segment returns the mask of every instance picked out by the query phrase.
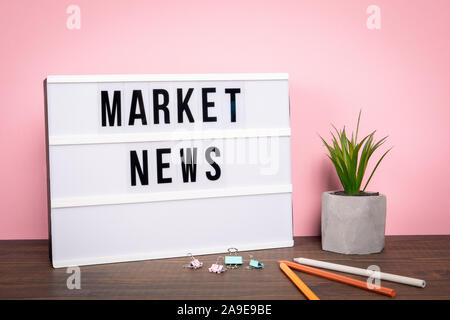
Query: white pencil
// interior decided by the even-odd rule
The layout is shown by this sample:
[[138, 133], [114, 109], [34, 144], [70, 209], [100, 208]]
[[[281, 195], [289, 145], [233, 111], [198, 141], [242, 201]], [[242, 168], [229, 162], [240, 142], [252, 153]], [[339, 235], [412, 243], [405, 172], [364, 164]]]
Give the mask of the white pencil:
[[[338, 271], [346, 273], [364, 276], [368, 277], [373, 276], [374, 271], [360, 268], [331, 263], [311, 259], [303, 258], [294, 258], [294, 261], [300, 264], [315, 267]], [[407, 277], [392, 274], [381, 272], [379, 272], [380, 280], [382, 280], [400, 283], [423, 288], [426, 286], [426, 282], [423, 280]]]

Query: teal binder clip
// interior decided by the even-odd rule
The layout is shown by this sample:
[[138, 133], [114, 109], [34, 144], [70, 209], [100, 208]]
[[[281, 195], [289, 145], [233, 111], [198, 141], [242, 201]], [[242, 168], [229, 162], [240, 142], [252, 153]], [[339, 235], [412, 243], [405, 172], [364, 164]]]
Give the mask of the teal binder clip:
[[249, 263], [249, 266], [253, 268], [260, 269], [264, 268], [264, 264], [256, 260], [252, 259], [251, 259]]
[[249, 255], [250, 261], [249, 260], [249, 265], [245, 268], [250, 270], [255, 269], [262, 269], [264, 268], [264, 264], [254, 259], [253, 260], [253, 255]]
[[225, 258], [225, 263], [228, 264], [234, 264], [239, 265], [243, 264], [243, 260], [241, 256], [228, 256], [226, 257]]
[[229, 256], [225, 256], [225, 262], [227, 269], [235, 269], [239, 267], [239, 265], [243, 265], [243, 261], [242, 256], [238, 256], [237, 253], [238, 253], [238, 249], [234, 248], [229, 248], [228, 251], [230, 254]]

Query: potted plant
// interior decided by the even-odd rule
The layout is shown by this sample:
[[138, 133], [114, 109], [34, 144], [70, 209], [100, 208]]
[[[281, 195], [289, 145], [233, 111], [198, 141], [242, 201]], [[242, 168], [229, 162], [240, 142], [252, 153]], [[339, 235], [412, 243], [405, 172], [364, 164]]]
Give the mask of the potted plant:
[[320, 136], [329, 152], [328, 156], [334, 165], [337, 174], [344, 189], [343, 191], [329, 191], [322, 194], [322, 218], [321, 222], [322, 236], [322, 250], [346, 254], [363, 254], [376, 253], [383, 250], [385, 241], [386, 197], [376, 192], [368, 192], [366, 189], [377, 168], [390, 149], [385, 152], [378, 161], [366, 182], [362, 190], [361, 187], [369, 159], [373, 154], [386, 140], [387, 136], [376, 142], [374, 138], [375, 131], [368, 135], [358, 142], [358, 134], [361, 112], [360, 110], [357, 123], [356, 132], [349, 140], [345, 131], [345, 126], [341, 132], [334, 127], [336, 135], [331, 132], [333, 143], [329, 144]]

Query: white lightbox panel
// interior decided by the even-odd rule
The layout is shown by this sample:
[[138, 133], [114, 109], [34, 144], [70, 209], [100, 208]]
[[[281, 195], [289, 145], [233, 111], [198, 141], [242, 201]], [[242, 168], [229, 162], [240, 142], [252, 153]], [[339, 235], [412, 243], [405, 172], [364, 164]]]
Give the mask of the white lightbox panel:
[[[46, 88], [48, 148], [49, 208], [53, 266], [57, 267], [181, 256], [191, 252], [197, 254], [224, 252], [230, 245], [243, 250], [293, 246], [291, 193], [289, 103], [287, 74], [229, 74], [224, 75], [156, 75], [114, 76], [48, 76]], [[101, 127], [101, 90], [121, 90], [122, 127]], [[149, 185], [130, 186], [130, 150], [149, 151]], [[170, 124], [154, 124], [152, 110], [152, 89], [166, 89], [169, 93]], [[178, 149], [194, 148], [198, 150], [196, 182], [183, 182]], [[185, 93], [189, 87], [195, 89], [188, 103], [196, 123], [177, 123], [176, 91], [179, 87]], [[142, 90], [148, 125], [142, 125], [138, 119], [133, 126], [128, 126], [132, 90]], [[171, 184], [156, 184], [156, 160], [154, 156], [156, 148], [171, 148], [170, 167], [164, 170], [164, 176], [173, 178]], [[215, 181], [207, 180], [205, 172], [212, 169], [205, 159], [203, 153], [208, 146], [216, 146], [222, 152], [220, 157], [213, 157], [221, 169], [221, 178]], [[208, 96], [215, 104], [208, 114], [217, 117], [217, 122], [202, 123], [201, 88], [214, 87], [216, 92]], [[241, 88], [241, 93], [236, 96], [236, 122], [230, 122], [230, 97], [224, 94], [225, 88]]]
[[[191, 189], [202, 189], [231, 188], [241, 186], [262, 186], [281, 185], [290, 180], [289, 137], [280, 137], [276, 146], [266, 148], [266, 144], [270, 144], [270, 139], [258, 138], [262, 141], [251, 141], [247, 138], [227, 139], [217, 141], [203, 140], [136, 143], [98, 144], [51, 146], [50, 159], [51, 193], [53, 201], [74, 197], [85, 197], [88, 202], [90, 197], [107, 195], [118, 196], [126, 194], [179, 191], [187, 188]], [[140, 158], [142, 149], [148, 151], [149, 185], [130, 186], [129, 150], [136, 150]], [[197, 170], [195, 183], [184, 183], [182, 178], [179, 148], [197, 148]], [[164, 177], [172, 177], [172, 183], [164, 184], [158, 184], [156, 174], [156, 159], [154, 149], [165, 147], [171, 148], [172, 154], [165, 156], [171, 167], [164, 169]], [[207, 179], [206, 172], [212, 170], [211, 166], [206, 162], [203, 155], [206, 149], [213, 146], [221, 150], [223, 156], [215, 158], [222, 168], [220, 180], [212, 181]], [[255, 152], [264, 152], [265, 156], [256, 158], [253, 162], [250, 158], [249, 145], [261, 146]], [[280, 153], [287, 156], [279, 158]], [[228, 158], [233, 153], [234, 157]]]
[[240, 251], [292, 246], [291, 193], [229, 197], [117, 205], [64, 208], [54, 209], [52, 213], [52, 222], [53, 236], [58, 240], [53, 242], [54, 267], [60, 267], [183, 256], [190, 252], [195, 255], [225, 252], [231, 247], [237, 247]]
[[[76, 135], [85, 135], [143, 133], [167, 132], [212, 129], [248, 129], [289, 128], [289, 111], [275, 112], [289, 107], [288, 84], [287, 80], [259, 81], [233, 81], [211, 82], [206, 81], [196, 82], [164, 82], [138, 83], [134, 82], [114, 83], [47, 83], [47, 96], [48, 106], [62, 106], [51, 110], [48, 115], [50, 141], [55, 137], [60, 137]], [[146, 114], [150, 120], [148, 125], [141, 125], [129, 126], [124, 123], [128, 121], [128, 117], [123, 117], [121, 127], [99, 127], [101, 114], [99, 106], [100, 102], [99, 91], [104, 90], [121, 90], [123, 114], [128, 116], [130, 108], [130, 93], [132, 89], [142, 89]], [[170, 124], [153, 124], [152, 110], [150, 110], [151, 99], [151, 91], [155, 88], [167, 89], [169, 93]], [[191, 110], [196, 123], [176, 123], [176, 106], [173, 97], [176, 97], [176, 88], [182, 88], [184, 94], [188, 88], [195, 88], [191, 97], [192, 105]], [[211, 116], [217, 116], [219, 126], [201, 122], [202, 115], [200, 105], [202, 87], [216, 87], [216, 93], [210, 94], [211, 100], [214, 100], [216, 106], [210, 110]], [[237, 97], [237, 122], [229, 123], [229, 97], [224, 92], [224, 88], [242, 88], [242, 93]]]

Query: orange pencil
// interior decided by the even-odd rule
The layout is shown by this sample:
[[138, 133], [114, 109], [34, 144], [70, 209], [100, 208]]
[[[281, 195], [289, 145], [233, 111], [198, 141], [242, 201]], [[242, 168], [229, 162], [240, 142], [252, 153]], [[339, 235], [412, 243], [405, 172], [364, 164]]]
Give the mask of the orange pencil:
[[281, 270], [285, 273], [288, 277], [298, 288], [309, 300], [320, 300], [310, 289], [285, 263], [281, 262], [280, 265]]
[[280, 263], [284, 263], [289, 267], [296, 270], [315, 275], [331, 280], [347, 284], [363, 289], [392, 297], [395, 297], [396, 293], [394, 289], [389, 288], [385, 287], [377, 287], [369, 288], [366, 282], [336, 274], [311, 267], [287, 261], [277, 261]]

